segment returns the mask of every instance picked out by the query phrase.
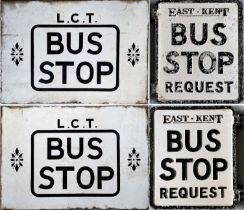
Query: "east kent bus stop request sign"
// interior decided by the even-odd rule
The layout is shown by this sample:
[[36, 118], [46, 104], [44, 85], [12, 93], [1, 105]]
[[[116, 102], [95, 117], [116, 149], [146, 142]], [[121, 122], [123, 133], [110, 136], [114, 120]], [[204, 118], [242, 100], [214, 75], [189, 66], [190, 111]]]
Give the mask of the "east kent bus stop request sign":
[[170, 109], [157, 109], [153, 111], [152, 152], [151, 177], [152, 185], [151, 202], [154, 207], [210, 207], [233, 206], [235, 185], [234, 152], [234, 134], [233, 130], [234, 124], [234, 117], [231, 109], [191, 109], [174, 108]]
[[242, 15], [241, 2], [233, 0], [229, 1], [162, 1], [158, 3], [158, 8], [156, 12], [157, 26], [157, 50], [156, 54], [157, 62], [157, 99], [161, 102], [218, 102], [233, 102], [240, 101], [241, 97], [242, 73]]

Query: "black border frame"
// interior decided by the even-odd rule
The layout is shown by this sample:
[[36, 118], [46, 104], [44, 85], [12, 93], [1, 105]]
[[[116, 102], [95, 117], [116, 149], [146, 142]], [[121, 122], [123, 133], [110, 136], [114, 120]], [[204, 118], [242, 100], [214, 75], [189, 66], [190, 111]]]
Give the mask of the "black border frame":
[[[32, 133], [31, 138], [31, 179], [30, 186], [32, 194], [37, 197], [114, 197], [119, 194], [120, 190], [120, 137], [119, 133], [115, 130], [109, 129], [105, 129], [107, 130], [37, 130]], [[116, 135], [117, 139], [117, 189], [115, 193], [109, 194], [108, 193], [104, 194], [94, 193], [96, 194], [85, 194], [81, 193], [69, 194], [39, 194], [35, 192], [34, 185], [34, 145], [35, 135], [41, 133], [113, 133]]]
[[[86, 25], [76, 24], [78, 25], [68, 24], [59, 24], [46, 24], [44, 25], [36, 25], [32, 27], [31, 32], [31, 52], [30, 50], [31, 58], [31, 87], [36, 91], [102, 91], [111, 92], [117, 90], [119, 86], [119, 73], [120, 59], [119, 61], [120, 53], [120, 30], [118, 26], [116, 25], [108, 25], [110, 24], [104, 25], [94, 24]], [[115, 29], [117, 34], [116, 39], [116, 82], [115, 87], [111, 88], [41, 88], [35, 87], [34, 76], [35, 71], [34, 66], [34, 30], [37, 28], [113, 28]]]
[[243, 15], [242, 10], [243, 12], [242, 0], [161, 0], [157, 1], [156, 6], [154, 9], [155, 29], [155, 57], [156, 61], [155, 62], [155, 71], [154, 69], [155, 77], [155, 86], [157, 90], [158, 85], [158, 47], [158, 18], [156, 14], [157, 11], [160, 3], [190, 3], [188, 4], [197, 3], [223, 3], [221, 4], [228, 3], [236, 3], [238, 7], [238, 61], [238, 76], [239, 82], [238, 80], [239, 85], [238, 94], [238, 99], [234, 100], [176, 100], [165, 100], [163, 101], [159, 100], [157, 91], [155, 93], [157, 103], [162, 104], [196, 104], [194, 103], [211, 104], [217, 103], [220, 104], [237, 104], [241, 102], [244, 98], [243, 93], [244, 95], [243, 74]]
[[234, 194], [237, 190], [237, 185], [236, 164], [236, 138], [238, 119], [235, 118], [235, 113], [236, 113], [232, 107], [228, 106], [220, 106], [216, 107], [212, 106], [162, 106], [153, 106], [155, 107], [150, 107], [150, 120], [149, 118], [150, 133], [149, 135], [151, 140], [150, 141], [150, 170], [149, 174], [150, 182], [149, 180], [150, 185], [149, 192], [150, 196], [149, 197], [149, 201], [151, 206], [156, 209], [218, 209], [222, 208], [229, 209], [233, 209], [235, 206], [236, 202], [233, 198], [233, 205], [231, 206], [177, 206], [158, 206], [154, 205], [154, 200], [153, 198], [154, 194], [154, 190], [153, 186], [154, 182], [154, 115], [155, 111], [160, 110], [211, 110], [216, 110], [227, 109], [232, 111], [234, 120], [233, 129], [233, 133], [232, 137], [233, 143], [233, 188]]

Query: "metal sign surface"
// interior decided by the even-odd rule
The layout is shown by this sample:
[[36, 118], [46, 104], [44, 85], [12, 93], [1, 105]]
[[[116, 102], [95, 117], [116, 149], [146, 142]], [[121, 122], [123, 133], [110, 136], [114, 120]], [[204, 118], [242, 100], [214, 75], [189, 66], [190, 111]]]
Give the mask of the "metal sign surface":
[[[31, 35], [31, 57], [31, 87], [37, 91], [80, 91], [115, 91], [119, 86], [119, 43], [120, 29], [115, 25], [37, 25], [32, 28]], [[91, 48], [81, 54], [82, 50], [84, 44], [78, 44], [81, 51], [72, 49], [71, 44], [71, 30], [73, 34], [79, 34], [79, 37], [90, 42]], [[64, 49], [62, 42], [57, 40], [53, 41], [54, 38], [61, 39], [67, 39], [67, 49]], [[68, 69], [69, 66], [78, 66], [72, 75]], [[89, 70], [85, 76], [82, 72], [84, 67], [89, 68]], [[72, 56], [73, 54], [73, 61], [67, 61], [67, 57]], [[99, 43], [93, 39], [103, 38]], [[44, 79], [44, 74], [49, 75], [49, 79]], [[56, 46], [61, 48], [57, 50], [51, 49]], [[97, 50], [93, 50], [93, 45], [97, 46]], [[40, 43], [47, 43], [47, 46], [38, 44]], [[47, 65], [50, 69], [54, 69], [51, 71], [47, 70]], [[50, 59], [46, 60], [50, 55]], [[86, 61], [81, 62], [81, 59]], [[95, 74], [94, 69], [97, 69]]]
[[116, 209], [148, 209], [149, 201], [149, 186], [148, 147], [147, 124], [147, 112], [145, 107], [54, 107], [28, 107], [24, 108], [4, 107], [2, 111], [2, 157], [1, 180], [2, 187], [1, 208], [14, 209], [41, 209], [94, 208], [105, 209], [109, 208]]
[[148, 91], [148, 60], [149, 6], [147, 0], [117, 1], [12, 1], [2, 0], [2, 30], [1, 34], [2, 44], [2, 103], [86, 103], [99, 104], [103, 103], [118, 104], [140, 104], [147, 103]]
[[151, 202], [154, 207], [209, 207], [232, 206], [234, 199], [235, 180], [233, 163], [234, 151], [233, 152], [234, 144], [233, 135], [234, 117], [231, 109], [191, 109], [185, 110], [181, 108], [177, 109], [170, 109], [164, 110], [156, 109], [153, 113], [153, 128], [152, 165], [151, 172], [152, 170]]
[[[117, 131], [113, 130], [41, 130], [37, 130], [32, 134], [31, 145], [31, 163], [33, 167], [31, 169], [31, 186], [32, 194], [38, 197], [54, 197], [77, 196], [102, 196], [109, 197], [116, 196], [120, 190], [120, 152], [119, 135]], [[81, 181], [82, 173], [86, 173], [94, 178], [89, 179], [84, 177], [85, 183]], [[56, 183], [48, 185], [43, 185], [43, 179], [51, 180]], [[72, 154], [71, 149], [75, 151], [78, 149], [73, 149], [76, 144], [82, 149], [76, 154]], [[56, 171], [55, 179], [52, 179], [45, 174], [50, 173], [54, 173], [56, 167]], [[63, 172], [63, 180], [58, 178], [59, 172]], [[77, 172], [77, 178], [68, 180], [68, 175], [75, 177]], [[88, 153], [85, 152], [85, 145], [88, 145]], [[65, 157], [65, 150], [62, 148], [67, 148], [67, 157]], [[108, 159], [114, 160], [108, 164]], [[96, 181], [98, 183], [95, 183], [95, 176], [97, 176]], [[81, 136], [78, 141], [77, 136]], [[67, 162], [63, 165], [63, 161]], [[96, 145], [102, 145], [99, 147]]]
[[241, 98], [242, 92], [241, 88], [242, 82], [242, 11], [242, 3], [238, 1], [196, 1], [161, 1], [156, 12], [157, 20], [157, 78], [157, 97], [160, 102], [206, 102], [238, 102]]

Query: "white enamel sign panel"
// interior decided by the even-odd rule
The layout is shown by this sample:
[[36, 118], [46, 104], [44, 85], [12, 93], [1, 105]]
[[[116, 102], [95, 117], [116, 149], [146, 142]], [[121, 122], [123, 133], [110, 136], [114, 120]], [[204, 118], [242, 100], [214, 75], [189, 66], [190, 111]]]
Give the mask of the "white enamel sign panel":
[[147, 0], [131, 1], [53, 1], [48, 2], [36, 1], [8, 1], [2, 0], [2, 7], [2, 102], [7, 103], [85, 103], [135, 104], [147, 103], [148, 65], [147, 58], [148, 48], [149, 8]]
[[153, 182], [152, 191], [152, 204], [156, 207], [169, 207], [200, 206], [204, 207], [233, 206], [234, 195], [233, 148], [233, 131], [234, 119], [232, 110], [228, 109], [210, 109], [182, 110], [155, 110], [153, 116], [153, 149], [152, 162], [153, 160], [152, 177]]
[[240, 77], [242, 70], [242, 11], [237, 1], [201, 2], [197, 1], [183, 2], [172, 2], [165, 1], [158, 3], [157, 16], [157, 27], [158, 31], [157, 38], [157, 57], [158, 61], [157, 70], [157, 90], [158, 100], [162, 102], [171, 101], [175, 102], [184, 101], [204, 101], [202, 102], [213, 101], [218, 102], [225, 101], [227, 102], [239, 100], [242, 81]]
[[[93, 208], [104, 209], [108, 208], [117, 209], [148, 209], [149, 201], [149, 186], [148, 149], [147, 124], [147, 113], [146, 108], [99, 107], [44, 107], [14, 108], [4, 107], [2, 111], [2, 168], [1, 173], [2, 195], [2, 208], [13, 209], [40, 209]], [[137, 123], [133, 120], [137, 118]]]

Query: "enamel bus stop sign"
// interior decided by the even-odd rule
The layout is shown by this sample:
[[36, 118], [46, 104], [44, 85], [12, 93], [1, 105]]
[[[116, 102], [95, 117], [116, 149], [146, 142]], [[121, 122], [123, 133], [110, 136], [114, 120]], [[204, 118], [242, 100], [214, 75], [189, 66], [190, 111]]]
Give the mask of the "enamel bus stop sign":
[[157, 99], [161, 102], [170, 102], [174, 103], [179, 102], [215, 102], [219, 103], [224, 102], [238, 102], [241, 98], [242, 72], [242, 11], [242, 3], [234, 0], [222, 1], [166, 1], [158, 2], [158, 7], [156, 12], [157, 26], [157, 72]]
[[165, 110], [157, 109], [153, 111], [153, 129], [152, 164], [151, 173], [152, 183], [151, 202], [154, 207], [206, 207], [210, 207], [233, 206], [235, 186], [235, 169], [233, 165], [234, 151], [234, 142], [233, 135], [234, 117], [231, 109], [180, 109], [169, 109]]
[[94, 208], [103, 209], [147, 209], [149, 204], [149, 179], [148, 156], [147, 117], [147, 111], [145, 107], [63, 107], [27, 107], [23, 108], [5, 107], [2, 110], [2, 133], [1, 140], [2, 144], [1, 193], [1, 209], [64, 209], [75, 208], [90, 209]]
[[2, 0], [2, 7], [2, 70], [2, 103], [91, 103], [99, 104], [103, 103], [118, 104], [138, 104], [147, 102], [148, 90], [147, 86], [148, 78], [148, 58], [149, 8], [147, 0], [116, 1], [12, 1]]

